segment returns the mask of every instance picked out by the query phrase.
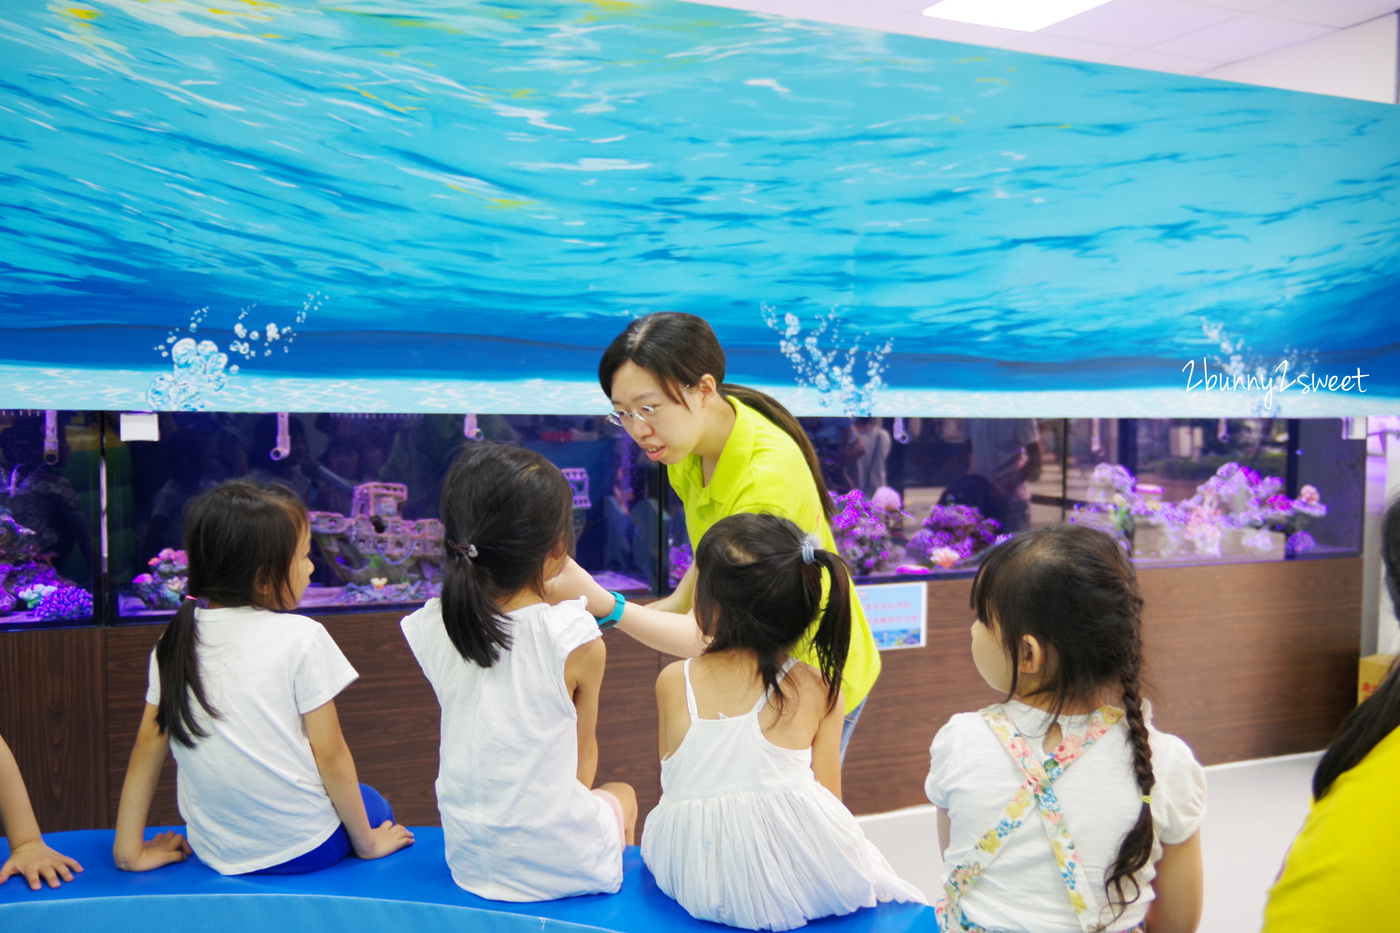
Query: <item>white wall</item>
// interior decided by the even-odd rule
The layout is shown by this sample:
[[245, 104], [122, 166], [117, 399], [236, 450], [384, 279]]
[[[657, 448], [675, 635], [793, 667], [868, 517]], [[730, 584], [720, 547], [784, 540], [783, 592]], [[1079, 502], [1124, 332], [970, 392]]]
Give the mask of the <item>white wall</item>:
[[1397, 60], [1400, 56], [1400, 23], [1396, 14], [1390, 14], [1313, 41], [1208, 71], [1203, 76], [1223, 80], [1387, 103], [1397, 103]]

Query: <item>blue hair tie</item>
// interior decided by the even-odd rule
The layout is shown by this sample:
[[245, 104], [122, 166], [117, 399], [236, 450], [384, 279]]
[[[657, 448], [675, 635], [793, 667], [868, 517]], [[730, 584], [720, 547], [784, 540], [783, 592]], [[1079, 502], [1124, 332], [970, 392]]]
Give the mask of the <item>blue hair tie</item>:
[[808, 534], [803, 541], [801, 549], [801, 554], [804, 564], [811, 564], [815, 558], [815, 551], [821, 544], [814, 535]]

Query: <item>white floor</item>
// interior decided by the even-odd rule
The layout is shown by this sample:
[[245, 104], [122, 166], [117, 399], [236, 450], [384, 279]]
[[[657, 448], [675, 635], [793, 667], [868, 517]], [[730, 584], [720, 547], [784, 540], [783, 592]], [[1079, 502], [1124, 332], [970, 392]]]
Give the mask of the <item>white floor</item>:
[[[1262, 911], [1268, 891], [1294, 835], [1303, 822], [1309, 804], [1311, 776], [1321, 753], [1308, 754], [1207, 767], [1207, 815], [1201, 832], [1205, 873], [1204, 915], [1198, 933], [1257, 933], [1262, 923]], [[938, 877], [941, 866], [933, 807], [927, 806], [859, 818], [869, 838], [878, 846], [901, 876], [923, 890], [932, 903], [940, 894]]]

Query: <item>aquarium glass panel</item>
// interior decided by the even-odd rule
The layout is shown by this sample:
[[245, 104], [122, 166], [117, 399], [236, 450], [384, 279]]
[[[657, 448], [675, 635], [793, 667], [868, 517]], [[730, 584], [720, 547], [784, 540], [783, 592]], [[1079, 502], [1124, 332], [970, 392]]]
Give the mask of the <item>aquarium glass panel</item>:
[[80, 411], [0, 410], [0, 629], [93, 624], [94, 604], [100, 581], [99, 512], [100, 414]]
[[[1358, 552], [1366, 444], [1342, 439], [1341, 422], [1330, 419], [967, 419], [814, 417], [799, 419], [817, 454], [825, 483], [836, 500], [835, 532], [843, 554], [863, 581], [973, 572], [987, 549], [1004, 536], [1064, 521], [1092, 524], [1117, 536], [1141, 565], [1306, 558]], [[109, 413], [106, 450], [110, 584], [119, 616], [130, 618], [171, 614], [183, 593], [185, 570], [181, 524], [188, 499], [228, 477], [250, 476], [292, 488], [312, 512], [315, 571], [301, 609], [319, 612], [412, 605], [437, 594], [445, 547], [438, 509], [442, 478], [460, 445], [482, 441], [524, 445], [541, 453], [564, 472], [573, 489], [577, 560], [609, 589], [635, 596], [669, 592], [694, 559], [682, 508], [658, 465], [649, 462], [625, 432], [598, 416], [524, 415], [289, 413], [282, 428], [277, 414], [199, 413], [146, 414], [151, 440], [122, 439], [118, 414]], [[81, 544], [66, 539], [54, 573], [91, 588], [82, 555], [96, 546], [95, 536]], [[66, 438], [95, 436], [89, 416], [68, 415]]]
[[1089, 524], [1116, 535], [1140, 565], [1317, 558], [1359, 553], [1366, 455], [1364, 441], [1344, 440], [1338, 419], [884, 419], [802, 418], [820, 459], [827, 486], [838, 499], [836, 534], [844, 554], [862, 580], [974, 571], [986, 549], [1003, 536], [1064, 521]]
[[[114, 523], [112, 573], [121, 617], [169, 615], [184, 593], [186, 569], [181, 522], [189, 499], [227, 479], [245, 476], [290, 487], [311, 511], [315, 572], [300, 609], [319, 612], [416, 604], [438, 594], [445, 546], [438, 508], [443, 476], [460, 446], [482, 440], [522, 445], [540, 452], [562, 469], [573, 490], [577, 559], [608, 588], [635, 595], [656, 591], [667, 554], [659, 469], [639, 456], [636, 445], [602, 418], [525, 415], [370, 415], [325, 413], [239, 414], [201, 412], [153, 414], [158, 440], [124, 440], [112, 435], [109, 444], [109, 485]], [[683, 518], [675, 521], [683, 540]]]

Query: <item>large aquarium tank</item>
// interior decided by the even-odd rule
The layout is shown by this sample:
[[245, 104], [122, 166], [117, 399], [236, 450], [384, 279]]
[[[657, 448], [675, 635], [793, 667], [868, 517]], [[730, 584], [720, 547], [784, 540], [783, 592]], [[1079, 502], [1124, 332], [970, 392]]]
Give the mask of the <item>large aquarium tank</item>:
[[609, 589], [639, 596], [664, 589], [669, 541], [684, 539], [684, 521], [676, 507], [666, 508], [661, 470], [638, 455], [637, 445], [601, 417], [530, 415], [274, 413], [244, 414], [202, 412], [150, 414], [136, 441], [109, 434], [109, 493], [114, 526], [111, 567], [118, 615], [125, 619], [172, 614], [184, 593], [186, 566], [182, 528], [185, 505], [196, 495], [224, 480], [244, 476], [289, 487], [305, 503], [312, 521], [314, 575], [300, 608], [320, 612], [413, 605], [439, 594], [445, 544], [438, 506], [444, 474], [462, 445], [483, 442], [518, 444], [538, 451], [559, 467], [572, 487], [577, 560]]
[[100, 588], [101, 538], [99, 523], [100, 415], [90, 411], [0, 409], [0, 629], [91, 624], [96, 616], [94, 595]]
[[1115, 536], [1141, 567], [1350, 556], [1360, 552], [1366, 453], [1366, 441], [1345, 439], [1340, 419], [1115, 419], [831, 418], [803, 419], [823, 467], [824, 480], [837, 501], [835, 536], [858, 578], [870, 583], [893, 578], [973, 572], [988, 549], [1011, 534], [1061, 522], [1089, 524]]
[[[969, 419], [813, 417], [801, 419], [835, 503], [835, 535], [858, 580], [865, 583], [972, 573], [988, 549], [1009, 535], [1063, 521], [1089, 523], [1116, 536], [1141, 566], [1315, 558], [1359, 553], [1366, 444], [1344, 439], [1337, 419]], [[181, 523], [189, 499], [225, 479], [246, 475], [292, 488], [311, 512], [316, 570], [300, 609], [319, 614], [413, 606], [438, 594], [445, 546], [438, 508], [442, 478], [461, 445], [485, 442], [517, 444], [539, 451], [563, 471], [574, 492], [576, 558], [608, 588], [641, 597], [670, 591], [693, 559], [682, 508], [660, 468], [646, 460], [627, 435], [600, 416], [199, 412], [148, 414], [140, 440], [122, 439], [119, 418], [109, 415], [106, 448], [110, 584], [119, 620], [169, 616], [183, 594], [185, 567]]]
[[[576, 559], [608, 588], [635, 597], [669, 593], [693, 559], [682, 506], [659, 467], [605, 417], [557, 415], [164, 412], [142, 413], [0, 409], [0, 630], [157, 620], [172, 615], [184, 593], [188, 569], [181, 524], [190, 499], [226, 479], [244, 476], [287, 486], [304, 502], [312, 518], [314, 575], [300, 609], [315, 614], [410, 607], [438, 594], [445, 548], [438, 507], [443, 475], [461, 445], [486, 442], [526, 445], [559, 466], [573, 490]], [[1066, 521], [1094, 525], [1117, 537], [1140, 567], [1325, 558], [1358, 554], [1361, 542], [1366, 441], [1348, 439], [1341, 419], [1221, 418], [1217, 419], [802, 417], [835, 508], [834, 530], [842, 553], [861, 583], [971, 574], [996, 542], [1029, 529]]]

